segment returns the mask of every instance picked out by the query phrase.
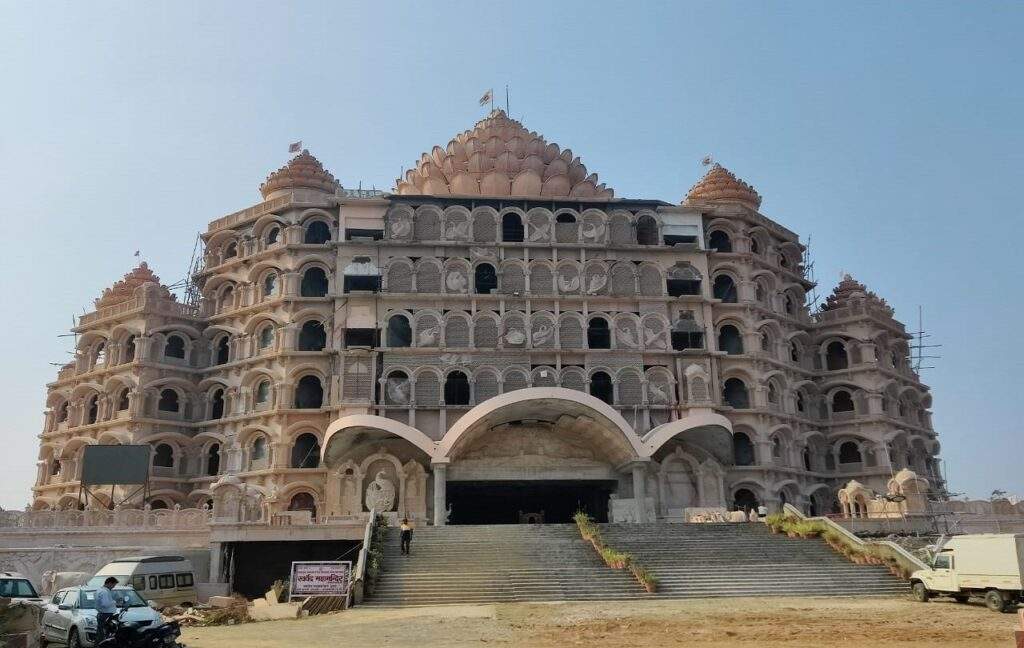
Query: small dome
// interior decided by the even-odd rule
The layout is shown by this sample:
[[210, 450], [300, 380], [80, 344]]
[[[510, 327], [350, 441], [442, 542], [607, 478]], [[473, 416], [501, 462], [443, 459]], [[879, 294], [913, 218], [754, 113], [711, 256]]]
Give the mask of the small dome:
[[867, 289], [865, 285], [857, 281], [850, 274], [845, 274], [842, 280], [827, 298], [825, 303], [821, 307], [820, 311], [828, 311], [848, 307], [852, 301], [863, 300], [874, 306], [882, 309], [892, 316], [893, 310], [883, 299]]
[[162, 296], [173, 301], [175, 297], [168, 288], [160, 283], [160, 278], [153, 273], [146, 262], [141, 262], [139, 265], [112, 286], [104, 291], [100, 298], [95, 300], [95, 305], [98, 309], [122, 303], [132, 299], [137, 288], [147, 284], [152, 284], [156, 286]]
[[476, 195], [493, 196], [612, 199], [614, 191], [598, 181], [597, 175], [590, 173], [570, 149], [563, 149], [534, 132], [528, 131], [520, 122], [510, 119], [503, 110], [497, 109], [475, 124], [474, 128], [458, 135], [444, 148], [436, 146], [428, 153], [424, 153], [412, 169], [407, 171], [404, 178], [396, 179], [396, 193], [403, 195]]
[[273, 192], [300, 188], [318, 190], [333, 195], [341, 186], [331, 173], [325, 170], [321, 162], [311, 155], [308, 150], [303, 150], [300, 154], [291, 159], [285, 166], [270, 174], [260, 187], [260, 191], [264, 199], [268, 199]]
[[738, 203], [755, 210], [759, 208], [762, 201], [761, 197], [752, 186], [738, 178], [726, 168], [716, 163], [701, 180], [689, 190], [683, 204], [707, 202]]

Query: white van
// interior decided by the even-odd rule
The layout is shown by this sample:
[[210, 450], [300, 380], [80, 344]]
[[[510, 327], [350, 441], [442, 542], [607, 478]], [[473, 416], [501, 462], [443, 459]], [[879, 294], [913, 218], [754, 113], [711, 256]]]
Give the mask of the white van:
[[973, 596], [983, 597], [989, 608], [995, 611], [1004, 612], [1024, 600], [1024, 534], [974, 534], [954, 537], [940, 547], [931, 562], [930, 569], [918, 570], [911, 575], [911, 586], [916, 599], [924, 603], [932, 596], [948, 596], [960, 602], [966, 602]]
[[121, 558], [109, 563], [99, 570], [93, 578], [89, 580], [87, 586], [93, 588], [101, 587], [106, 579], [112, 576], [118, 580], [120, 585], [131, 587], [140, 593], [147, 600], [155, 604], [158, 609], [173, 605], [191, 606], [197, 601], [194, 572], [191, 562], [182, 556], [140, 556]]

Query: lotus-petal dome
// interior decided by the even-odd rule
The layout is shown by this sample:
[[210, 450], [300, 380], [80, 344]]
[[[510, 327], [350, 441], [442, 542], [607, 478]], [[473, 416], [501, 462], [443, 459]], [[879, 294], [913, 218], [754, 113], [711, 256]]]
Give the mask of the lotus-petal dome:
[[701, 180], [696, 183], [689, 191], [683, 204], [710, 202], [738, 203], [755, 210], [760, 207], [762, 199], [752, 186], [738, 178], [726, 168], [716, 163]]
[[503, 110], [497, 109], [475, 124], [474, 128], [458, 135], [444, 148], [436, 145], [429, 153], [424, 153], [414, 167], [406, 172], [405, 177], [396, 180], [396, 193], [404, 195], [470, 195], [532, 197], [571, 197], [609, 199], [614, 197], [613, 190], [598, 182], [596, 174], [591, 174], [570, 149], [563, 149], [534, 132], [527, 131], [521, 123], [508, 117]]
[[303, 150], [300, 154], [291, 159], [285, 166], [270, 174], [259, 189], [265, 200], [274, 192], [300, 188], [318, 190], [333, 195], [341, 186], [331, 173], [325, 170], [321, 162], [311, 155], [308, 150]]
[[95, 305], [98, 309], [122, 303], [132, 299], [137, 288], [148, 283], [154, 284], [163, 297], [174, 300], [174, 296], [167, 287], [160, 283], [160, 278], [152, 272], [145, 261], [138, 266], [109, 288], [105, 289], [101, 297], [95, 300]]
[[865, 300], [869, 305], [880, 308], [892, 316], [894, 311], [883, 299], [867, 289], [865, 285], [857, 281], [847, 273], [842, 280], [827, 298], [825, 303], [821, 307], [820, 311], [829, 311], [844, 308], [850, 305], [851, 301], [858, 300]]

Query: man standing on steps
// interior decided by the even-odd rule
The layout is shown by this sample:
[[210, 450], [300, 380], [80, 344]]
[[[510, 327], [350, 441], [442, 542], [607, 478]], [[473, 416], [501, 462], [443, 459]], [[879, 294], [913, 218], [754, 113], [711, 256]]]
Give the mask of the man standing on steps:
[[403, 518], [400, 527], [400, 535], [401, 553], [404, 555], [410, 555], [410, 547], [413, 531], [413, 527], [407, 518]]

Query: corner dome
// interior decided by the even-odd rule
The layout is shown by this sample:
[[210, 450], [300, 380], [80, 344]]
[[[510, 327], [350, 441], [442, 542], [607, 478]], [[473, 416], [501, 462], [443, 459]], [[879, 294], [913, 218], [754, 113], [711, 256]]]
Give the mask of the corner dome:
[[568, 148], [563, 149], [524, 127], [520, 122], [510, 119], [501, 109], [495, 109], [472, 128], [452, 138], [445, 149], [435, 145], [430, 153], [424, 153], [414, 167], [406, 172], [405, 178], [396, 179], [396, 193], [402, 195], [468, 195], [560, 198], [565, 197], [601, 199], [613, 199], [614, 191], [598, 181], [597, 174], [588, 174], [586, 167]]
[[105, 289], [101, 297], [95, 300], [95, 307], [98, 309], [119, 304], [131, 300], [137, 288], [147, 284], [153, 284], [164, 298], [174, 300], [175, 297], [166, 286], [160, 283], [160, 279], [148, 266], [147, 262], [141, 262], [138, 266], [109, 288]]
[[870, 305], [884, 310], [889, 316], [893, 316], [893, 310], [886, 301], [867, 289], [865, 285], [857, 281], [850, 274], [845, 274], [842, 280], [828, 297], [819, 310], [824, 311], [830, 311], [845, 308], [855, 301], [865, 301]]
[[286, 165], [269, 175], [266, 180], [260, 187], [260, 192], [266, 201], [279, 192], [297, 189], [311, 189], [333, 195], [341, 186], [331, 173], [326, 170], [320, 161], [304, 149], [301, 153], [290, 160]]
[[762, 199], [752, 186], [741, 180], [733, 173], [716, 162], [705, 176], [690, 189], [685, 198], [684, 204], [707, 202], [736, 203], [746, 206], [756, 211], [760, 207]]

